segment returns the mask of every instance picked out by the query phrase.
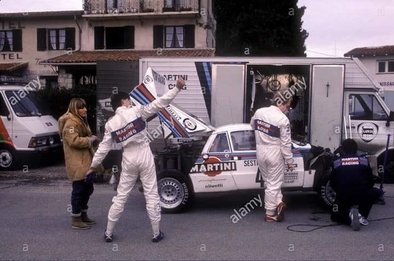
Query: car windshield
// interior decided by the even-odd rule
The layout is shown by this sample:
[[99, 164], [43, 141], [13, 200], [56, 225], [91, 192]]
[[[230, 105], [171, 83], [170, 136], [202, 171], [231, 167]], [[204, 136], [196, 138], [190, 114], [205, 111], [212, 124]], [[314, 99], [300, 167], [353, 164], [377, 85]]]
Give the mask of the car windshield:
[[32, 91], [29, 92], [22, 89], [20, 90], [5, 91], [8, 100], [11, 105], [13, 110], [17, 116], [22, 117], [36, 116], [47, 115], [44, 109], [40, 104], [37, 99], [36, 94]]

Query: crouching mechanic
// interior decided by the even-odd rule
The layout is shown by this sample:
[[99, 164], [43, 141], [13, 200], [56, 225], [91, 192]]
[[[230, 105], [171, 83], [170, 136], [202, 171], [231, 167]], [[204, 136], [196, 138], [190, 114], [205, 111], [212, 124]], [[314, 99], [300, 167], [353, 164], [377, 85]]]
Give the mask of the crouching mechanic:
[[265, 192], [265, 207], [266, 211], [265, 222], [281, 222], [284, 217], [284, 211], [285, 205], [282, 200], [283, 196], [281, 191], [281, 187], [283, 183], [286, 164], [289, 166], [294, 162], [291, 150], [291, 133], [289, 120], [285, 114], [290, 108], [292, 101], [291, 97], [287, 102], [280, 99], [279, 92], [274, 97], [275, 104], [268, 107], [258, 109], [255, 113], [251, 120], [251, 126], [255, 129], [257, 162], [264, 182]]
[[153, 155], [150, 148], [145, 127], [146, 123], [146, 119], [155, 114], [161, 109], [169, 105], [170, 103], [185, 85], [184, 79], [179, 78], [176, 83], [176, 88], [172, 89], [159, 98], [147, 105], [141, 106], [133, 106], [128, 93], [120, 92], [111, 96], [111, 104], [116, 114], [106, 123], [104, 137], [97, 150], [92, 161], [91, 172], [99, 165], [115, 143], [121, 144], [123, 148], [122, 163], [122, 170], [117, 190], [117, 194], [113, 199], [108, 215], [108, 222], [104, 237], [106, 242], [112, 242], [113, 238], [113, 231], [116, 223], [119, 219], [123, 210], [128, 197], [139, 177], [142, 183], [146, 204], [146, 208], [151, 224], [153, 232], [152, 242], [158, 242], [165, 237], [160, 230], [161, 210], [159, 205], [160, 201], [158, 191], [156, 173]]
[[369, 224], [367, 219], [373, 204], [379, 197], [379, 190], [374, 188], [373, 189], [374, 180], [372, 172], [367, 158], [357, 156], [357, 143], [352, 139], [345, 139], [342, 144], [342, 149], [343, 155], [333, 163], [333, 170], [330, 179], [330, 185], [336, 193], [336, 198], [331, 211], [331, 219], [336, 222], [344, 224], [351, 225], [353, 230], [360, 230], [360, 224], [365, 226]]

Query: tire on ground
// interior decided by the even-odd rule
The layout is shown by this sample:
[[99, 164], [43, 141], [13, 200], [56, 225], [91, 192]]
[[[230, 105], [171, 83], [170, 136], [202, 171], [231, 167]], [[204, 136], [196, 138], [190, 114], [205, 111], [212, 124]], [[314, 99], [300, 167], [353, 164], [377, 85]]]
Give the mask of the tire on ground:
[[15, 150], [12, 148], [8, 146], [4, 146], [0, 147], [0, 169], [3, 170], [13, 170], [17, 168], [16, 155]]
[[318, 185], [318, 191], [319, 197], [321, 201], [325, 207], [332, 207], [333, 203], [334, 205], [335, 197], [335, 192], [330, 185], [329, 176], [330, 175], [324, 175], [322, 179], [320, 181]]
[[[394, 150], [390, 150], [388, 153], [387, 163], [386, 164], [385, 168], [383, 168], [384, 162], [385, 153], [382, 153], [378, 158], [378, 171], [380, 176], [383, 176], [383, 182], [386, 183], [394, 183]], [[384, 177], [383, 174], [383, 170], [384, 172]]]
[[163, 213], [178, 213], [183, 211], [187, 209], [192, 203], [194, 195], [192, 188], [191, 182], [189, 178], [176, 170], [165, 170], [158, 173], [158, 188], [160, 199], [160, 203]]

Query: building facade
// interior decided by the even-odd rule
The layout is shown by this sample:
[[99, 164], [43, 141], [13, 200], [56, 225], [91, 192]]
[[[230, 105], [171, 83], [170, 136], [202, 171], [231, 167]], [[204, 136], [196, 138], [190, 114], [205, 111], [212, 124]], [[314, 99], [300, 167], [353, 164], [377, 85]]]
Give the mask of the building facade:
[[71, 88], [77, 85], [95, 85], [97, 81], [96, 72], [97, 63], [110, 61], [117, 62], [137, 61], [141, 56], [213, 56], [215, 44], [214, 30], [215, 26], [212, 11], [212, 0], [84, 0], [83, 10], [76, 11], [0, 14], [0, 77], [22, 77], [29, 79], [39, 77], [43, 85], [49, 87]]
[[393, 112], [394, 110], [394, 45], [392, 46], [368, 47], [355, 48], [345, 54], [345, 56], [356, 57], [363, 63], [370, 73], [381, 86], [384, 91], [384, 98], [386, 103]]
[[80, 27], [82, 11], [66, 11], [62, 12], [23, 13], [9, 14], [0, 14], [0, 75], [2, 78], [9, 77], [22, 77], [27, 80], [34, 78], [39, 77], [44, 85], [56, 83], [57, 74], [50, 66], [39, 64], [45, 60], [54, 57], [76, 50], [80, 49]]

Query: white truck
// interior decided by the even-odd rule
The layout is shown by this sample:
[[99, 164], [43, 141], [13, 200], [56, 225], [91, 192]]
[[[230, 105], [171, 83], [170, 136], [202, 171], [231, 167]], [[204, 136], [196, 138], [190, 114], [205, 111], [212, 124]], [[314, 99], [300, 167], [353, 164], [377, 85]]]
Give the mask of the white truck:
[[[151, 136], [161, 132], [167, 141], [165, 149], [156, 151], [156, 164], [158, 176], [158, 188], [163, 212], [178, 212], [190, 206], [195, 194], [204, 193], [256, 189], [262, 187], [263, 183], [257, 166], [256, 153], [255, 133], [250, 124], [228, 124], [215, 129], [194, 116], [187, 113], [173, 105], [169, 105], [158, 113], [161, 125], [154, 128], [149, 122], [147, 139], [151, 140]], [[336, 196], [329, 184], [329, 178], [331, 171], [331, 165], [334, 155], [321, 147], [311, 146], [310, 144], [294, 141], [293, 149], [294, 164], [285, 171], [283, 188], [302, 191], [317, 191], [324, 203], [331, 206]], [[166, 89], [167, 83], [164, 77], [149, 67], [141, 83], [130, 92], [130, 96], [135, 104], [146, 105], [156, 99], [159, 89]], [[295, 97], [295, 89], [288, 85], [282, 94]], [[279, 83], [275, 82], [275, 89], [278, 89]], [[301, 88], [306, 87], [300, 84]]]
[[[177, 77], [182, 76], [187, 82], [186, 90], [180, 93], [174, 101], [175, 104], [216, 127], [228, 124], [242, 123], [248, 123], [255, 110], [260, 107], [268, 105], [269, 98], [278, 90], [284, 91], [295, 96], [298, 102], [289, 115], [292, 127], [292, 136], [293, 140], [335, 150], [346, 137], [355, 139], [361, 151], [368, 153], [370, 163], [376, 175], [386, 172], [384, 177], [387, 182], [392, 182], [394, 178], [394, 113], [390, 111], [380, 96], [380, 87], [368, 73], [366, 69], [357, 58], [316, 58], [294, 57], [222, 57], [200, 58], [175, 58], [162, 57], [158, 58], [142, 58], [139, 62], [140, 81], [142, 81], [148, 66], [166, 78], [166, 86], [157, 89], [157, 94], [161, 95], [166, 89], [173, 88]], [[383, 165], [387, 144], [387, 165]]]
[[29, 164], [29, 160], [33, 154], [38, 155], [44, 153], [52, 156], [56, 152], [60, 152], [62, 148], [58, 130], [58, 124], [56, 120], [48, 114], [43, 113], [38, 102], [35, 97], [36, 86], [31, 83], [25, 85], [17, 84], [7, 84], [9, 85], [0, 84], [0, 169], [5, 170], [14, 168], [19, 165]]

